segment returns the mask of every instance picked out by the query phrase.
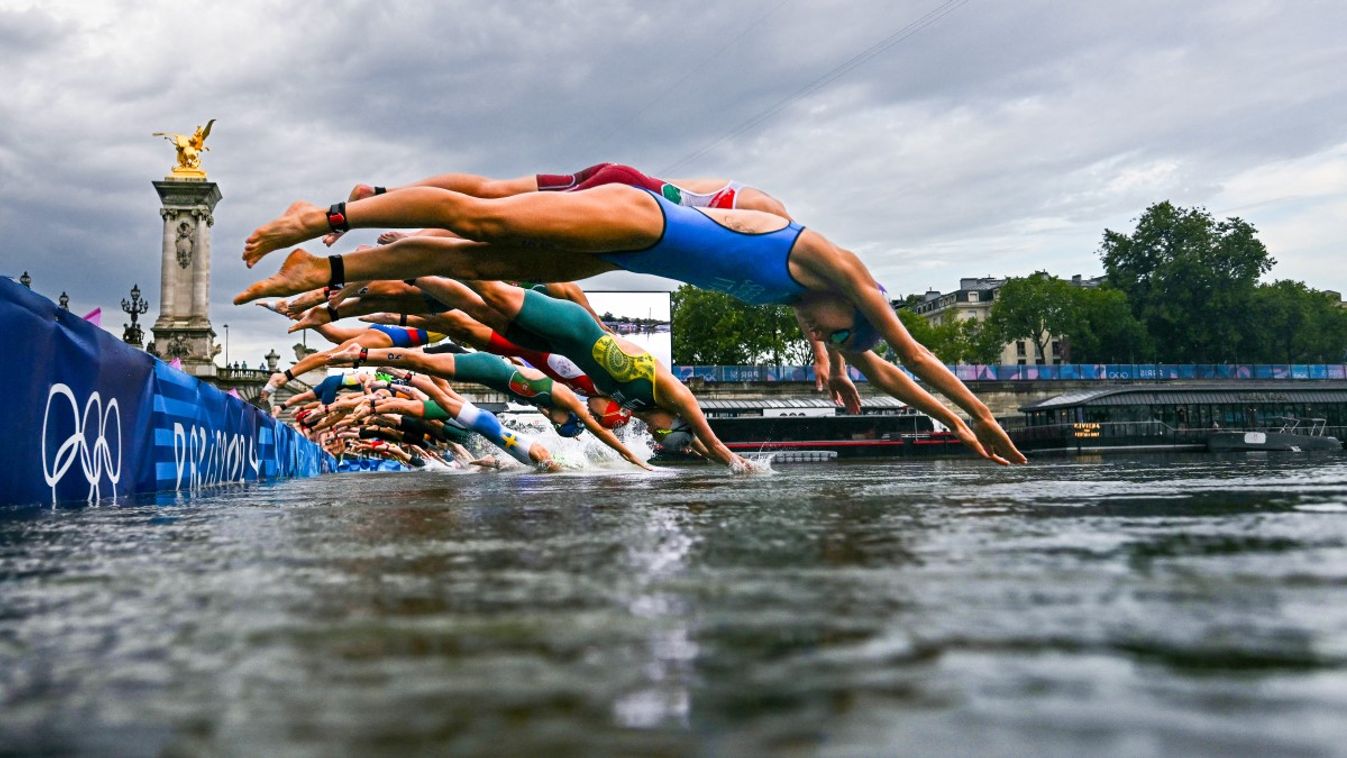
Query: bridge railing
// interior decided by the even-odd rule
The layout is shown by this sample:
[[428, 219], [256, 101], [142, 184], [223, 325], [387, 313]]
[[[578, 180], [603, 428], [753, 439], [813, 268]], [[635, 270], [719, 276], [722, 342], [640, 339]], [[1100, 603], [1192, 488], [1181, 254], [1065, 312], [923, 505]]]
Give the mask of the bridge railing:
[[[1301, 380], [1306, 381], [1347, 380], [1347, 363], [1321, 364], [1153, 364], [976, 365], [949, 365], [949, 369], [962, 381], [1124, 381], [1225, 380]], [[692, 379], [707, 382], [811, 382], [815, 379], [813, 366], [674, 365], [673, 373], [685, 381]], [[850, 374], [854, 381], [866, 381], [859, 372], [851, 367]]]

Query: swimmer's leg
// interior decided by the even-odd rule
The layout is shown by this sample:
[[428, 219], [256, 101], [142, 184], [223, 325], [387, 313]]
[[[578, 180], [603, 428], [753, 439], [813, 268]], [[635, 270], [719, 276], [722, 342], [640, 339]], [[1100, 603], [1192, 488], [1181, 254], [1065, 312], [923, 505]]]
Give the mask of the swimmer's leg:
[[455, 420], [466, 428], [481, 434], [516, 460], [526, 465], [546, 465], [552, 463], [550, 453], [530, 437], [521, 433], [505, 429], [494, 414], [478, 408], [465, 400]]
[[609, 185], [581, 192], [551, 193], [527, 193], [499, 199], [480, 199], [461, 193], [429, 187], [413, 188], [322, 208], [311, 203], [297, 202], [279, 217], [258, 228], [246, 239], [243, 259], [251, 267], [267, 253], [332, 232], [361, 227], [419, 228], [430, 227], [447, 229], [467, 239], [500, 243], [524, 242], [580, 252], [600, 253], [644, 248], [656, 242], [663, 235], [663, 212], [647, 192], [620, 185]]

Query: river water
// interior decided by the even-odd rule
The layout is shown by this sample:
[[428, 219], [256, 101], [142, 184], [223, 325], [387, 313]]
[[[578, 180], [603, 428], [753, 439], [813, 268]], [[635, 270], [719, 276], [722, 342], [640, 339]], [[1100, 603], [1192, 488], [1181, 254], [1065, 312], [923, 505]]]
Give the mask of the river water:
[[0, 752], [177, 755], [1042, 755], [1341, 755], [1347, 747], [1347, 456], [1189, 456], [1041, 460], [1010, 470], [969, 460], [780, 466], [765, 475], [737, 476], [708, 468], [671, 469], [651, 476], [617, 472], [352, 474], [242, 488], [180, 501], [0, 511]]

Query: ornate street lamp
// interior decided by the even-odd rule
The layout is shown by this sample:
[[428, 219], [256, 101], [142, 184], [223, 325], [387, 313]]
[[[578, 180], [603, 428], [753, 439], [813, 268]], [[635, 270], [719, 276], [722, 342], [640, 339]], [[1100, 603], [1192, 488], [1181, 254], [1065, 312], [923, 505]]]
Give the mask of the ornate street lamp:
[[230, 368], [229, 359], [229, 326], [226, 322], [223, 326], [225, 333], [225, 367]]
[[131, 300], [122, 299], [121, 304], [122, 310], [130, 315], [132, 322], [128, 325], [124, 324], [123, 342], [141, 348], [143, 343], [143, 330], [137, 322], [138, 316], [148, 311], [148, 301], [142, 299], [139, 287], [136, 283], [130, 292]]
[[32, 279], [28, 272], [25, 270], [19, 279], [20, 284], [27, 288], [31, 289], [31, 285]]

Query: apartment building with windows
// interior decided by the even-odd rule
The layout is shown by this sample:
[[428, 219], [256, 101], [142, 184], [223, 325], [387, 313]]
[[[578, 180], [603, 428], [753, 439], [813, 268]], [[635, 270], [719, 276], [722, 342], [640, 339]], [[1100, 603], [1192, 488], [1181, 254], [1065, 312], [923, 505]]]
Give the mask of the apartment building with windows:
[[[943, 293], [937, 290], [928, 290], [921, 301], [913, 305], [908, 305], [902, 301], [892, 301], [895, 308], [907, 307], [933, 324], [972, 320], [985, 321], [989, 316], [1000, 289], [1009, 278], [987, 276], [974, 278], [961, 278], [958, 290]], [[1047, 355], [1042, 355], [1032, 340], [1016, 340], [1005, 345], [1000, 356], [1000, 364], [1008, 365], [1060, 364], [1066, 361], [1068, 349], [1059, 339], [1053, 337], [1048, 340]], [[1075, 274], [1069, 282], [1075, 287], [1098, 287], [1103, 281], [1103, 277], [1085, 277]]]

